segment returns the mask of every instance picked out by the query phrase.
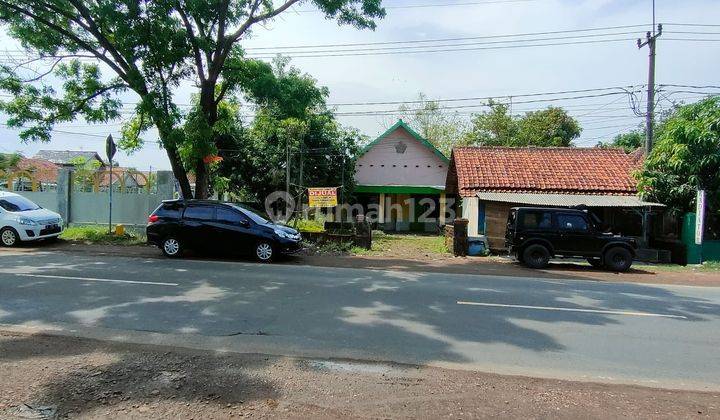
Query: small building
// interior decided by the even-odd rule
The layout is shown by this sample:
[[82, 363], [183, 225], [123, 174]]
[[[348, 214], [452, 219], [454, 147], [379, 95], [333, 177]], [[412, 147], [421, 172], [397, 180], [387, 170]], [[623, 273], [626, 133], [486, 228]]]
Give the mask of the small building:
[[51, 162], [42, 159], [21, 157], [15, 166], [4, 173], [0, 182], [0, 187], [6, 188], [12, 191], [53, 191], [57, 188], [58, 166]]
[[[404, 122], [400, 120], [364, 148], [356, 162], [355, 183], [354, 195], [371, 222], [376, 222], [379, 228], [390, 231], [437, 231], [440, 225], [445, 224], [445, 181], [449, 161], [441, 152]], [[376, 218], [372, 213], [372, 208], [378, 208]]]
[[660, 204], [643, 202], [637, 195], [637, 183], [631, 174], [640, 164], [637, 154], [626, 154], [622, 149], [589, 148], [484, 147], [462, 147], [453, 149], [446, 184], [446, 192], [459, 200], [461, 217], [468, 220], [468, 235], [472, 237], [486, 236], [491, 250], [503, 250], [505, 229], [509, 208], [517, 206], [532, 206], [561, 207], [586, 206], [615, 231], [624, 235], [642, 237], [643, 213]]
[[97, 152], [89, 151], [71, 151], [67, 150], [63, 151], [59, 150], [39, 150], [33, 158], [49, 161], [61, 167], [71, 167], [75, 166], [74, 163], [78, 158], [82, 158], [89, 162], [92, 161], [98, 161], [100, 168], [107, 165]]

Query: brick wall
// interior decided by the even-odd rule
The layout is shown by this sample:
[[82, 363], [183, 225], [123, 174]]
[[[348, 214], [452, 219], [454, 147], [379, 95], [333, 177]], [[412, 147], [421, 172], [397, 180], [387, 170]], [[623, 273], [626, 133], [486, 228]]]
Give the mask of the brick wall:
[[453, 245], [454, 241], [454, 227], [452, 224], [448, 224], [443, 227], [445, 244], [446, 248], [451, 254], [454, 253], [454, 249]]

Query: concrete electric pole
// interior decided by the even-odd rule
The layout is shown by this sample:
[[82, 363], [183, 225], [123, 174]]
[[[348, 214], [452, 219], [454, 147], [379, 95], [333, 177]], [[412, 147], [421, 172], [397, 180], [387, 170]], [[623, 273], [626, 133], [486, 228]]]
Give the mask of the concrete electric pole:
[[638, 49], [647, 45], [649, 49], [649, 66], [648, 75], [647, 98], [646, 125], [645, 155], [648, 156], [652, 150], [653, 142], [653, 130], [655, 97], [655, 70], [656, 42], [657, 38], [662, 35], [662, 24], [657, 24], [657, 33], [653, 22], [653, 31], [646, 34], [646, 39], [644, 42], [640, 39], [637, 40]]

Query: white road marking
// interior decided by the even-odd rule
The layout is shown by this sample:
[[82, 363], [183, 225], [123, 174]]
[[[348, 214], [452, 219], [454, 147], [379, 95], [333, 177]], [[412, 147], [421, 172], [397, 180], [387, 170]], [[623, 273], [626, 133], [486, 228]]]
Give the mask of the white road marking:
[[43, 278], [60, 279], [77, 280], [88, 281], [103, 282], [118, 283], [139, 284], [150, 285], [173, 286], [179, 286], [179, 283], [152, 282], [140, 281], [125, 280], [113, 279], [95, 278], [85, 277], [63, 276], [53, 275], [33, 274], [25, 273], [16, 273], [17, 276], [32, 277]]
[[596, 313], [618, 315], [637, 316], [675, 318], [680, 319], [687, 319], [687, 317], [679, 315], [640, 312], [626, 311], [620, 311], [596, 309], [569, 308], [557, 307], [532, 306], [526, 305], [502, 304], [464, 301], [457, 301], [457, 304], [462, 305], [466, 305], [492, 307], [515, 308], [556, 311], [581, 312], [588, 313]]

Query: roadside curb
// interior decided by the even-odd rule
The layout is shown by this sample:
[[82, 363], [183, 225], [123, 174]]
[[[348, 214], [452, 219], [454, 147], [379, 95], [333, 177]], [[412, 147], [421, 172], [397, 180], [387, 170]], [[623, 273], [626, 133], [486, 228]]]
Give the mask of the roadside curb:
[[[553, 263], [549, 269], [532, 270], [511, 262], [499, 261], [477, 260], [473, 257], [422, 260], [365, 256], [294, 255], [277, 262], [277, 264], [291, 266], [301, 265], [318, 267], [364, 269], [421, 273], [514, 277], [531, 277], [540, 280], [575, 280], [606, 283], [631, 283], [684, 286], [720, 287], [720, 273], [680, 272], [664, 271], [654, 272], [646, 271], [623, 273], [613, 273], [569, 263]], [[124, 246], [65, 241], [55, 243], [6, 249], [0, 249], [0, 256], [6, 251], [17, 254], [31, 254], [35, 252], [57, 252], [78, 255], [119, 257], [153, 259], [165, 259], [161, 251], [152, 245], [128, 245]], [[234, 263], [249, 263], [249, 259], [198, 258], [190, 258], [194, 260]]]

